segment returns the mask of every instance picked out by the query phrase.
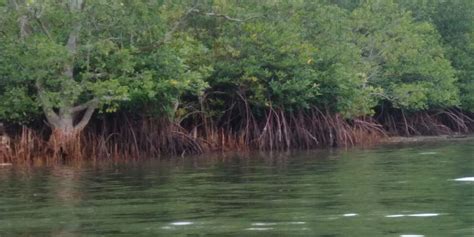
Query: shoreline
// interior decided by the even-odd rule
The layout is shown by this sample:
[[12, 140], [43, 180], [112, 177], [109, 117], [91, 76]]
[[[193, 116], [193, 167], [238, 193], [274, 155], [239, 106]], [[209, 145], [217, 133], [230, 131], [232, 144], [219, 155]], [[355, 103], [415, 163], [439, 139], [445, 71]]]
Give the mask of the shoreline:
[[[428, 143], [443, 142], [466, 141], [474, 140], [474, 133], [467, 134], [447, 135], [425, 136], [413, 136], [409, 137], [397, 136], [388, 136], [382, 139], [376, 143], [372, 143], [371, 147], [377, 147], [387, 145], [395, 145], [400, 144], [407, 145], [411, 144]], [[153, 158], [148, 159], [144, 159], [132, 160], [134, 162], [144, 162], [155, 159], [157, 160], [166, 159], [181, 158], [179, 159], [187, 158], [195, 156], [213, 156], [217, 154], [222, 155], [232, 153], [240, 153], [244, 151], [237, 149], [232, 150], [223, 150], [219, 151], [217, 150], [204, 152], [200, 154], [193, 154], [164, 156]], [[322, 151], [331, 147], [319, 147], [321, 148], [307, 149], [291, 149], [286, 151]], [[5, 168], [10, 167], [19, 163], [12, 161], [14, 162], [0, 162], [0, 168]], [[337, 149], [351, 148], [366, 147], [362, 144], [357, 144], [347, 147], [333, 147]], [[94, 159], [95, 161], [104, 162], [110, 161], [117, 162], [117, 160], [111, 159]], [[283, 150], [275, 150], [273, 151], [262, 151], [265, 152], [286, 152]], [[243, 153], [252, 152], [257, 152], [260, 150], [247, 150]], [[44, 163], [40, 162], [47, 166], [53, 163], [48, 162]], [[30, 162], [19, 162], [25, 164]], [[38, 162], [34, 162], [32, 163], [38, 164]], [[128, 160], [121, 160], [126, 162]], [[56, 162], [52, 162], [55, 164], [58, 164]], [[86, 160], [82, 160], [83, 163]], [[65, 164], [70, 162], [66, 162]]]
[[474, 134], [470, 133], [470, 134], [448, 135], [442, 135], [426, 136], [420, 135], [422, 136], [412, 136], [408, 137], [398, 136], [390, 136], [386, 138], [382, 139], [383, 140], [379, 143], [382, 144], [404, 144], [415, 143], [432, 142], [453, 141], [463, 141], [474, 140]]

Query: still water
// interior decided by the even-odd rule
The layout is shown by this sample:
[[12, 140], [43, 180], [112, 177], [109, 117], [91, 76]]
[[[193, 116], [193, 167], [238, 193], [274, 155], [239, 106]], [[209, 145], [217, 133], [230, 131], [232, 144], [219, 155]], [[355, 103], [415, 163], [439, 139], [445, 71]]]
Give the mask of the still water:
[[474, 236], [474, 140], [453, 142], [388, 146], [366, 149], [333, 150], [290, 153], [256, 154], [232, 154], [181, 158], [168, 161], [149, 161], [132, 164], [70, 165], [34, 168], [0, 167], [0, 236], [357, 236]]

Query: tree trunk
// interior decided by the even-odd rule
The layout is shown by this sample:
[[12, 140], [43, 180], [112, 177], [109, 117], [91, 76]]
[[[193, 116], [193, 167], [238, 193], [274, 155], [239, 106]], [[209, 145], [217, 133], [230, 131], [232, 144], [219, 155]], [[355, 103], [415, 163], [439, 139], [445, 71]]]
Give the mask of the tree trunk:
[[[49, 112], [55, 113], [48, 120], [52, 126], [52, 133], [49, 141], [55, 153], [58, 154], [72, 156], [80, 156], [82, 153], [80, 137], [80, 134], [88, 123], [97, 105], [96, 101], [95, 99], [84, 104], [74, 107], [70, 104], [66, 103], [63, 107], [59, 108], [59, 113]], [[80, 22], [76, 22], [69, 35], [66, 47], [71, 55], [76, 54], [81, 26]], [[82, 9], [84, 4], [84, 0], [68, 0], [69, 8], [71, 12], [80, 12]], [[66, 65], [63, 73], [67, 80], [74, 80], [74, 61]], [[74, 124], [76, 116], [84, 110], [86, 111], [78, 124]], [[48, 113], [46, 113], [46, 114], [48, 118]]]
[[[37, 91], [39, 100], [45, 116], [52, 130], [52, 132], [49, 143], [56, 154], [68, 155], [72, 156], [76, 155], [80, 155], [81, 150], [80, 141], [80, 134], [90, 120], [93, 113], [98, 105], [98, 98], [95, 98], [85, 103], [75, 106], [73, 105], [79, 101], [70, 101], [66, 99], [62, 105], [55, 105], [48, 97], [48, 91], [43, 85], [41, 80], [36, 80], [35, 84]], [[23, 0], [10, 0], [9, 5], [12, 9], [21, 13], [18, 20], [20, 35], [20, 39], [24, 40], [29, 37], [32, 31], [28, 16], [25, 12], [20, 12], [21, 7], [26, 7], [30, 12], [27, 2]], [[71, 28], [66, 45], [68, 52], [72, 55], [76, 54], [78, 46], [81, 27], [80, 21], [77, 21]], [[67, 0], [68, 6], [71, 13], [80, 13], [84, 6], [86, 0]], [[64, 65], [63, 75], [66, 80], [74, 80], [74, 61]], [[48, 36], [48, 32], [44, 25], [41, 25], [44, 31]], [[67, 86], [67, 83], [62, 83], [63, 89]], [[80, 121], [75, 125], [76, 119]]]
[[[50, 124], [52, 129], [52, 133], [49, 141], [55, 153], [61, 152], [62, 154], [77, 156], [82, 154], [80, 135], [89, 122], [94, 112], [98, 105], [98, 99], [93, 99], [85, 103], [71, 108], [62, 108], [58, 114], [53, 111], [50, 113], [46, 113], [48, 121]], [[75, 121], [80, 118], [79, 122], [75, 123]], [[82, 117], [78, 117], [78, 115], [82, 115]]]
[[81, 130], [76, 129], [73, 124], [74, 120], [73, 116], [70, 114], [63, 114], [59, 115], [57, 121], [51, 125], [52, 133], [49, 139], [49, 143], [55, 154], [56, 155], [67, 155], [69, 156], [80, 155], [81, 149], [80, 142], [80, 134]]

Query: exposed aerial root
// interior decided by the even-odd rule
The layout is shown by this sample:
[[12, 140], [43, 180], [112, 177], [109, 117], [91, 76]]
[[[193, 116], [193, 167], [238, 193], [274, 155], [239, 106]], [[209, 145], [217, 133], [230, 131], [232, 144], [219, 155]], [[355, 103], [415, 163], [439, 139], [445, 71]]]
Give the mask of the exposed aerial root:
[[263, 118], [256, 119], [252, 113], [237, 116], [233, 123], [228, 122], [222, 123], [214, 121], [187, 123], [186, 129], [177, 122], [161, 119], [139, 118], [134, 119], [126, 115], [94, 122], [87, 130], [77, 134], [68, 144], [61, 144], [61, 138], [52, 133], [48, 143], [45, 135], [24, 127], [17, 136], [12, 136], [11, 140], [0, 145], [0, 162], [33, 162], [39, 159], [48, 162], [79, 160], [134, 160], [164, 156], [179, 156], [214, 151], [273, 150], [306, 149], [322, 147], [344, 147], [377, 143], [384, 137], [391, 135], [397, 136], [457, 134], [473, 132], [474, 122], [471, 115], [455, 109], [430, 112], [385, 114], [377, 120], [372, 117], [362, 117], [350, 119], [315, 108], [303, 111], [291, 112], [270, 108], [265, 113]]

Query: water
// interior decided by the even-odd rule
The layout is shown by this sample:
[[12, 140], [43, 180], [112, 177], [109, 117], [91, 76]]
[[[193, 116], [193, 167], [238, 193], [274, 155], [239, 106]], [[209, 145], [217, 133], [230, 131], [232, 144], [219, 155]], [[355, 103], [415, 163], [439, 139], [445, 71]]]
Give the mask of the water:
[[474, 141], [469, 141], [418, 145], [381, 147], [373, 149], [359, 149], [301, 152], [291, 154], [217, 155], [206, 157], [181, 158], [173, 161], [151, 161], [138, 164], [70, 165], [36, 168], [0, 167], [0, 236], [356, 236], [474, 236]]

